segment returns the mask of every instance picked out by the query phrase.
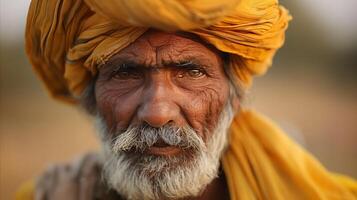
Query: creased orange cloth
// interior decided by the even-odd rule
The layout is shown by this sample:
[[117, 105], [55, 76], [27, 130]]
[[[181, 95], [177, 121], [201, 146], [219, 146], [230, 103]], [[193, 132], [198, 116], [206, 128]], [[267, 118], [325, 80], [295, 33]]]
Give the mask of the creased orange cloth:
[[230, 54], [230, 66], [244, 86], [249, 86], [253, 75], [263, 74], [271, 64], [272, 58], [277, 49], [283, 45], [284, 35], [290, 17], [287, 10], [278, 4], [277, 0], [172, 0], [168, 1], [164, 0], [59, 0], [54, 1], [46, 0], [32, 0], [29, 10], [26, 29], [26, 50], [34, 69], [45, 83], [51, 95], [59, 99], [72, 102], [76, 101], [87, 84], [96, 74], [99, 67], [113, 55], [133, 42], [150, 28], [155, 28], [166, 31], [184, 31], [193, 33], [222, 51]]
[[231, 126], [231, 132], [229, 140], [229, 147], [222, 159], [223, 166], [226, 176], [230, 194], [232, 200], [251, 200], [255, 199], [264, 200], [357, 200], [357, 182], [349, 178], [329, 172], [311, 155], [293, 141], [276, 125], [267, 118], [256, 112], [251, 110], [246, 110], [236, 116]]

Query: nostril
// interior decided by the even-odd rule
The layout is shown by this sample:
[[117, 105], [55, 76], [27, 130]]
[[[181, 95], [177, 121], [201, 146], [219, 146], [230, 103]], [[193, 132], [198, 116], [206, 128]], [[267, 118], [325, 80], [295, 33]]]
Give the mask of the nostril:
[[159, 101], [151, 102], [149, 101], [142, 105], [138, 111], [138, 118], [141, 122], [145, 122], [151, 126], [154, 127], [158, 128], [164, 126], [168, 124], [173, 124], [177, 121], [175, 121], [178, 117], [179, 113], [179, 109], [175, 107], [175, 105], [169, 102], [165, 101]]

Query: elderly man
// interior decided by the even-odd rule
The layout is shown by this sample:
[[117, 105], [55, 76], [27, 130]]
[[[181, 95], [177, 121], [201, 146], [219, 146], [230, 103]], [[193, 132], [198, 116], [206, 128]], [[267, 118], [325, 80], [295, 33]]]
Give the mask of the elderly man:
[[26, 32], [26, 44], [27, 52], [34, 68], [46, 85], [52, 95], [58, 99], [80, 105], [95, 118], [103, 152], [96, 154], [89, 154], [71, 164], [53, 167], [37, 180], [36, 184], [30, 184], [19, 193], [18, 199], [218, 199], [357, 199], [357, 185], [353, 180], [329, 173], [311, 156], [286, 136], [272, 122], [255, 112], [241, 108], [240, 103], [253, 75], [265, 73], [276, 50], [282, 45], [289, 16], [286, 10], [274, 0], [167, 1], [153, 0], [140, 1], [110, 0], [105, 1], [93, 0], [33, 0], [30, 7]]

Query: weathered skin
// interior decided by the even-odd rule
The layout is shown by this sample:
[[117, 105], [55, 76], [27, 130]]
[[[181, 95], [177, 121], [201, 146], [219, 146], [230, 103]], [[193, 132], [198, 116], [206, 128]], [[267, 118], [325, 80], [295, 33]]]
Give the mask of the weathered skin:
[[[172, 123], [178, 126], [191, 125], [206, 141], [209, 136], [209, 132], [215, 127], [220, 113], [229, 97], [229, 83], [223, 69], [223, 64], [219, 53], [200, 43], [181, 36], [162, 32], [151, 31], [146, 33], [135, 42], [115, 55], [108, 63], [100, 68], [95, 90], [98, 111], [105, 117], [108, 126], [117, 130], [125, 129], [132, 124], [139, 124], [144, 122], [154, 127], [160, 127], [168, 123]], [[134, 70], [120, 70], [121, 63], [136, 62]], [[177, 65], [189, 62], [196, 63], [198, 66], [187, 66], [187, 68]]]
[[[220, 114], [229, 99], [229, 82], [223, 68], [223, 61], [218, 51], [194, 39], [181, 34], [172, 34], [151, 30], [143, 35], [136, 41], [111, 58], [109, 62], [100, 68], [98, 78], [95, 85], [95, 94], [97, 105], [97, 109], [104, 118], [107, 126], [114, 130], [125, 130], [130, 125], [146, 123], [154, 127], [160, 127], [166, 124], [172, 124], [179, 126], [191, 125], [205, 141], [210, 138], [211, 134], [217, 123]], [[222, 173], [220, 177], [216, 179], [209, 185], [201, 196], [194, 199], [224, 199], [228, 197], [227, 187]], [[180, 153], [182, 151], [173, 151], [166, 148], [157, 148], [150, 153], [167, 156]]]

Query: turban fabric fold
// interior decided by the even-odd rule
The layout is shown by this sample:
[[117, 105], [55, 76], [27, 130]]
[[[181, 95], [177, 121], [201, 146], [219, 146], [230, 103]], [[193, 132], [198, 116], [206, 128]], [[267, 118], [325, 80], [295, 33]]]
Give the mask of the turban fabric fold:
[[[183, 31], [195, 34], [221, 51], [228, 53], [231, 70], [244, 86], [248, 87], [254, 75], [260, 75], [266, 72], [276, 51], [284, 43], [284, 34], [290, 17], [286, 9], [279, 5], [278, 0], [130, 0], [32, 0], [29, 10], [26, 31], [26, 50], [34, 69], [46, 85], [51, 95], [58, 99], [75, 103], [88, 83], [96, 76], [99, 67], [115, 54], [132, 43], [150, 28], [154, 28], [165, 31]], [[222, 159], [223, 168], [226, 175], [231, 199], [235, 200], [258, 199], [284, 200], [305, 199], [343, 199], [350, 200], [357, 199], [357, 185], [355, 181], [328, 172], [309, 154], [285, 136], [281, 130], [268, 120], [253, 111], [242, 111], [233, 121], [230, 134], [229, 147]]]
[[263, 74], [271, 64], [272, 57], [278, 48], [282, 46], [284, 39], [284, 34], [290, 17], [286, 9], [279, 5], [277, 0], [194, 0], [186, 1], [172, 0], [168, 1], [162, 0], [58, 0], [54, 1], [44, 0], [33, 0], [30, 6], [26, 30], [26, 51], [34, 68], [49, 90], [51, 95], [59, 99], [74, 102], [92, 78], [96, 75], [98, 68], [103, 64], [113, 55], [133, 42], [150, 28], [154, 28], [166, 31], [183, 31], [195, 34], [221, 51], [229, 54], [231, 69], [238, 79], [247, 87], [250, 83], [253, 75]]

